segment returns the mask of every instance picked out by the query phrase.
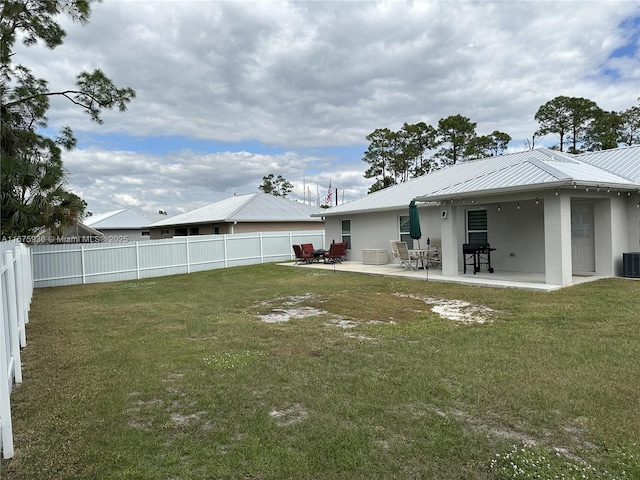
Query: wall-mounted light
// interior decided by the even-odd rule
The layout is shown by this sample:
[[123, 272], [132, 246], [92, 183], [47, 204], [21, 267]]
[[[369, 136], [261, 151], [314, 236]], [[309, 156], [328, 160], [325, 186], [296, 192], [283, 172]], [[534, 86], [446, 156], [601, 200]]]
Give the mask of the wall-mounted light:
[[540, 204], [539, 203], [539, 199], [537, 197], [535, 200], [536, 205]]
[[589, 187], [587, 186], [585, 191], [588, 192], [589, 191]]
[[555, 193], [555, 195], [558, 196], [559, 194], [558, 190], [556, 188]]
[[501, 211], [501, 206], [499, 205], [498, 204], [497, 211]]
[[519, 211], [520, 207], [520, 205], [518, 202], [517, 204], [517, 208]]

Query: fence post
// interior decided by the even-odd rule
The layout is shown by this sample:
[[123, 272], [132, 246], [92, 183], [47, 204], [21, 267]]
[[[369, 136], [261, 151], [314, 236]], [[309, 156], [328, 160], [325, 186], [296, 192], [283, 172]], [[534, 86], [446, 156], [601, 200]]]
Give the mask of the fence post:
[[[10, 388], [9, 383], [11, 380], [9, 373], [9, 366], [7, 360], [7, 353], [4, 348], [6, 344], [4, 341], [8, 333], [5, 328], [4, 309], [0, 307], [0, 337], [4, 340], [0, 346], [0, 445], [2, 449], [3, 458], [7, 459], [13, 457], [14, 453], [12, 432], [12, 428], [10, 396]], [[2, 274], [0, 274], [0, 297], [4, 291], [2, 288]]]
[[86, 278], [85, 261], [84, 248], [84, 244], [80, 244], [81, 265], [82, 277], [82, 284], [86, 284]]
[[189, 237], [187, 236], [185, 237], [186, 253], [187, 273], [191, 273], [190, 270], [190, 264], [189, 245]]
[[263, 264], [264, 262], [264, 251], [263, 240], [263, 236], [262, 232], [259, 232], [259, 237], [260, 243], [259, 241], [260, 247], [260, 263]]
[[24, 269], [23, 267], [24, 261], [21, 248], [17, 246], [14, 252], [14, 272], [15, 280], [16, 302], [16, 312], [20, 347], [26, 347], [26, 329], [25, 325], [29, 322], [26, 318], [27, 314], [26, 296], [24, 278], [23, 279]]
[[228, 266], [228, 261], [227, 242], [227, 235], [225, 234], [223, 238], [224, 261], [224, 265], [226, 269]]
[[16, 301], [16, 287], [14, 265], [13, 256], [13, 252], [9, 250], [5, 254], [7, 291], [7, 308], [8, 316], [11, 357], [13, 358], [13, 365], [14, 379], [16, 383], [22, 383], [22, 377], [20, 351], [20, 334], [18, 322], [18, 315]]
[[139, 281], [140, 277], [140, 267], [139, 248], [139, 242], [137, 241], [135, 242], [136, 256], [136, 277]]

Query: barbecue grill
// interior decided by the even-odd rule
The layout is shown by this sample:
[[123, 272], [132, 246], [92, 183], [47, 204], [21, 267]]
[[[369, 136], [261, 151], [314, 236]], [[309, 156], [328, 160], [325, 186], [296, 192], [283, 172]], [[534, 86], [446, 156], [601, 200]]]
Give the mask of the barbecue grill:
[[481, 266], [486, 265], [488, 272], [493, 274], [494, 270], [491, 266], [491, 252], [497, 250], [490, 247], [489, 243], [467, 243], [463, 245], [464, 273], [466, 273], [467, 267], [473, 265], [473, 273], [475, 274], [481, 270]]

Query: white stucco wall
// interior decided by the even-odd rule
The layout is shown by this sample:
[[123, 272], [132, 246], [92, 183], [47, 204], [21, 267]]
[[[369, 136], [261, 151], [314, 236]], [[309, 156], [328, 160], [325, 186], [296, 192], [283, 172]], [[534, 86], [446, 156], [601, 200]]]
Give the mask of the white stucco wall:
[[[546, 273], [547, 283], [568, 285], [572, 283], [571, 246], [571, 203], [577, 201], [592, 201], [594, 216], [594, 239], [596, 274], [604, 276], [620, 275], [622, 270], [622, 253], [640, 251], [640, 195], [620, 196], [603, 192], [577, 191], [573, 190], [560, 191], [559, 195], [552, 191], [529, 192], [525, 200], [514, 196], [485, 198], [482, 205], [487, 211], [489, 244], [496, 249], [492, 254], [492, 267], [497, 271]], [[326, 242], [341, 241], [341, 220], [351, 220], [351, 248], [346, 258], [361, 263], [363, 249], [387, 249], [390, 262], [394, 261], [390, 251], [390, 240], [399, 239], [399, 215], [408, 215], [408, 209], [326, 217]], [[466, 225], [466, 211], [479, 207], [468, 205], [445, 205], [437, 207], [420, 206], [419, 210], [422, 232], [421, 247], [426, 247], [426, 237], [442, 245], [443, 275], [459, 275], [463, 269], [462, 244], [467, 242]], [[446, 218], [442, 218], [442, 211], [447, 211]]]
[[629, 197], [626, 204], [627, 216], [627, 226], [628, 244], [625, 252], [640, 252], [640, 208], [637, 206], [640, 201], [640, 194], [637, 199]]
[[[350, 248], [347, 254], [347, 259], [351, 261], [362, 262], [362, 250], [369, 249], [387, 249], [390, 263], [394, 261], [391, 252], [390, 240], [399, 240], [399, 215], [408, 215], [408, 208], [400, 210], [385, 211], [366, 214], [356, 214], [337, 217], [325, 217], [325, 228], [327, 245], [323, 248], [328, 249], [333, 240], [339, 242], [342, 238], [341, 224], [342, 220], [350, 220], [351, 226], [351, 239]], [[422, 207], [418, 209], [421, 223], [422, 238], [420, 242], [421, 247], [426, 248], [426, 240], [428, 236], [434, 242], [440, 242], [441, 237], [440, 230], [440, 209], [432, 207]]]

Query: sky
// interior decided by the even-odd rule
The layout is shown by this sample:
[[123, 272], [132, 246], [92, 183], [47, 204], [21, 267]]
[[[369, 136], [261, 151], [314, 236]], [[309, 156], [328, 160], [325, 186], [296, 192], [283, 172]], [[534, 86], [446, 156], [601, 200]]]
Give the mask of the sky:
[[[106, 0], [94, 6], [89, 25], [81, 26], [60, 18], [67, 35], [64, 44], [51, 51], [41, 44], [27, 48], [16, 45], [13, 63], [26, 65], [55, 91], [71, 88], [79, 71], [100, 68], [118, 87], [132, 87], [138, 95], [125, 112], [105, 111], [102, 125], [95, 124], [80, 109], [62, 98], [52, 99], [47, 132], [52, 135], [69, 125], [78, 139], [78, 149], [63, 153], [71, 190], [85, 200], [94, 215], [126, 207], [154, 214], [163, 209], [171, 216], [238, 194], [258, 192], [264, 175], [281, 175], [295, 186], [289, 199], [323, 204], [331, 183], [340, 204], [364, 196], [374, 180], [363, 178], [367, 165], [362, 159], [368, 145], [366, 136], [378, 128], [400, 129], [404, 123], [424, 122], [436, 127], [439, 119], [460, 114], [476, 123], [479, 136], [498, 130], [511, 135], [510, 151], [524, 150], [538, 126], [533, 117], [540, 106], [559, 95], [588, 98], [606, 110], [623, 111], [637, 104], [640, 93], [640, 1], [380, 1], [314, 1]], [[553, 146], [559, 140], [548, 135], [535, 146]]]

